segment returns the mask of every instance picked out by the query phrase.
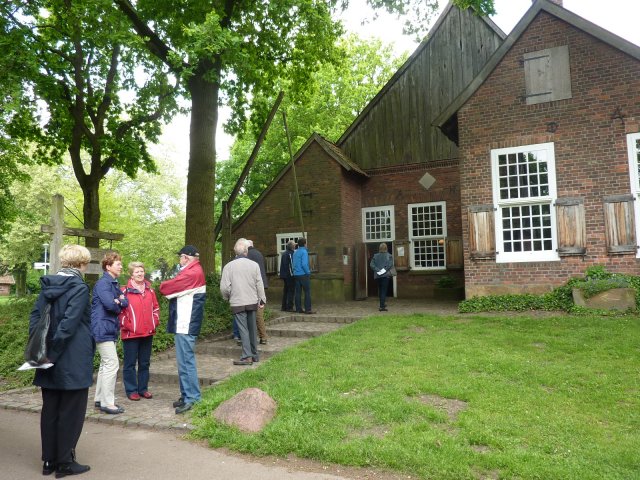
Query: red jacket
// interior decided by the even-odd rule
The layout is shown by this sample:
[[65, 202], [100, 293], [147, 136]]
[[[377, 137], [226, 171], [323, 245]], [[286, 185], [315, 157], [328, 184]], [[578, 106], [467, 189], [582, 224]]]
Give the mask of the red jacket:
[[155, 292], [148, 281], [145, 280], [145, 289], [143, 294], [134, 287], [131, 280], [129, 280], [126, 287], [122, 289], [130, 304], [120, 313], [119, 317], [121, 328], [121, 337], [123, 341], [132, 338], [146, 337], [154, 335], [159, 324], [159, 306]]

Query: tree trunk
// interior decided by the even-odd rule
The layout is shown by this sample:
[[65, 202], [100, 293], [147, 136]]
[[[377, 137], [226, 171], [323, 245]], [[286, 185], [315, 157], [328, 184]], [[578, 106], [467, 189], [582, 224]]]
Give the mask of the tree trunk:
[[15, 267], [12, 272], [15, 282], [15, 293], [16, 297], [22, 297], [26, 295], [26, 286], [27, 268], [26, 264], [20, 264]]
[[191, 95], [192, 107], [190, 123], [190, 153], [187, 186], [186, 219], [186, 229], [185, 240], [186, 244], [193, 245], [199, 250], [201, 263], [206, 275], [215, 271], [214, 207], [215, 185], [215, 163], [216, 159], [215, 142], [215, 135], [218, 117], [218, 103], [219, 85], [208, 81], [204, 77], [204, 72], [212, 76], [211, 65], [202, 65], [189, 81], [188, 86]]
[[[99, 189], [100, 179], [95, 179], [89, 176], [82, 188], [84, 201], [83, 205], [84, 225], [85, 229], [99, 230], [100, 226], [100, 218], [101, 216], [99, 200]], [[86, 238], [85, 243], [87, 247], [99, 248], [99, 239], [95, 238]]]

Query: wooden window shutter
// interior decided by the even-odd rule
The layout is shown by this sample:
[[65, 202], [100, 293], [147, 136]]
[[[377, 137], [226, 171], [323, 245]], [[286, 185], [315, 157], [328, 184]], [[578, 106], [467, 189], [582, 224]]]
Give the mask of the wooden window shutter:
[[493, 205], [479, 205], [469, 207], [469, 242], [470, 256], [472, 259], [495, 258], [495, 217]]
[[525, 97], [528, 105], [570, 98], [572, 97], [568, 45], [552, 48], [524, 54], [523, 59], [526, 92]]
[[446, 265], [448, 269], [463, 269], [463, 256], [462, 237], [446, 237]]
[[558, 253], [560, 256], [581, 255], [586, 255], [586, 231], [584, 202], [583, 198], [567, 197], [565, 198], [558, 198], [555, 203], [556, 207], [556, 211], [558, 236]]
[[634, 214], [634, 199], [632, 195], [616, 195], [604, 197], [604, 207], [605, 231], [608, 253], [612, 254], [623, 253], [636, 252], [637, 244], [635, 233]]
[[409, 259], [409, 249], [410, 243], [406, 240], [396, 240], [394, 243], [394, 264], [397, 270], [409, 270], [409, 265], [408, 261]]

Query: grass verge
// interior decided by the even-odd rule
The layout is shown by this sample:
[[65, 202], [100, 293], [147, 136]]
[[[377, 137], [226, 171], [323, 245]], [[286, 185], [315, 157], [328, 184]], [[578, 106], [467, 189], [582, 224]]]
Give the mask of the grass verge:
[[[254, 455], [294, 455], [347, 465], [383, 467], [425, 478], [450, 479], [498, 478], [541, 479], [640, 479], [640, 457], [636, 454], [640, 443], [640, 333], [638, 317], [554, 317], [550, 318], [510, 317], [444, 317], [418, 315], [402, 317], [372, 317], [288, 350], [255, 369], [233, 377], [206, 392], [193, 417], [197, 427], [194, 436], [207, 439], [214, 448], [224, 446]], [[259, 387], [268, 393], [279, 403], [276, 418], [259, 434], [245, 434], [215, 422], [209, 413], [222, 402], [247, 387]]]

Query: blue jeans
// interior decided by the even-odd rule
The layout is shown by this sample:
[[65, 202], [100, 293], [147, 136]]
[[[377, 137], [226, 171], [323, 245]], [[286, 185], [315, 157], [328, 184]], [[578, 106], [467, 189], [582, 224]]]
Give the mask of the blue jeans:
[[176, 357], [179, 380], [181, 395], [185, 403], [195, 403], [201, 399], [200, 388], [198, 378], [195, 354], [195, 343], [197, 336], [186, 334], [175, 334]]
[[311, 311], [310, 275], [302, 275], [300, 276], [295, 276], [295, 306], [298, 313], [302, 313], [301, 298], [301, 293], [304, 289], [305, 296], [304, 309], [307, 313]]
[[243, 311], [234, 314], [234, 318], [238, 326], [240, 334], [240, 338], [242, 343], [242, 352], [241, 359], [253, 358], [257, 361], [259, 358], [257, 348], [257, 336], [256, 315], [256, 311]]
[[[128, 339], [122, 341], [124, 357], [123, 362], [123, 381], [127, 396], [134, 393], [142, 394], [148, 391], [150, 361], [152, 350], [152, 346], [153, 336], [147, 336]], [[136, 363], [138, 368], [136, 375]]]
[[240, 339], [240, 333], [235, 315], [234, 315], [232, 323], [233, 325], [233, 334], [232, 334], [234, 339]]
[[375, 280], [378, 284], [379, 302], [381, 308], [386, 308], [386, 300], [388, 288], [390, 277], [380, 277]]

